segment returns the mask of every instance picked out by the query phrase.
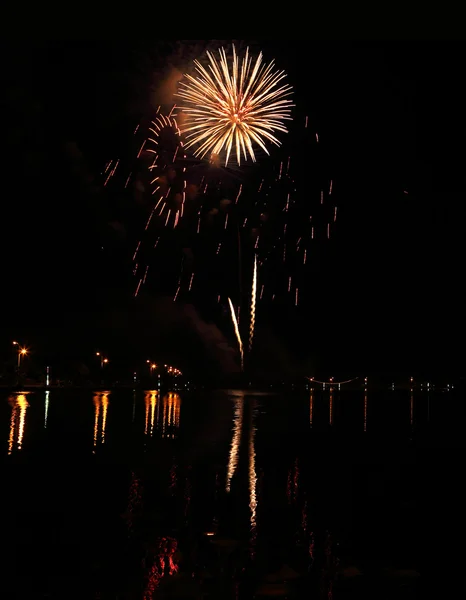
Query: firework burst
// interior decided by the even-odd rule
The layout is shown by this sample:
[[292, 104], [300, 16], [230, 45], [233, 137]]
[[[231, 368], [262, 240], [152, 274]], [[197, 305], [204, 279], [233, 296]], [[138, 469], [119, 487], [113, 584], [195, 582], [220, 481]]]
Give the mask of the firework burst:
[[[135, 297], [146, 287], [172, 294], [175, 301], [182, 301], [207, 284], [209, 291], [221, 306], [228, 296], [236, 298], [238, 327], [239, 315], [245, 301], [242, 293], [243, 265], [258, 262], [254, 306], [272, 303], [278, 307], [284, 304], [301, 305], [306, 293], [307, 280], [318, 272], [323, 244], [332, 238], [338, 226], [340, 212], [335, 203], [338, 193], [322, 159], [321, 145], [307, 117], [303, 118], [301, 129], [293, 133], [300, 151], [292, 156], [283, 154], [278, 161], [258, 166], [240, 178], [229, 169], [224, 169], [192, 157], [186, 149], [186, 141], [180, 130], [181, 120], [174, 116], [174, 108], [164, 113], [159, 109], [153, 117], [134, 128], [133, 160], [129, 163], [115, 159], [106, 161], [100, 179], [108, 195], [124, 187], [134, 215], [134, 229], [131, 233], [131, 255]], [[308, 175], [307, 168], [308, 163], [316, 164], [318, 177]], [[250, 351], [246, 334], [244, 340], [244, 354]], [[238, 290], [233, 282], [236, 278], [240, 281]]]
[[291, 86], [281, 83], [286, 76], [283, 71], [274, 71], [274, 61], [267, 65], [263, 63], [262, 52], [254, 62], [247, 49], [241, 63], [233, 45], [233, 55], [230, 63], [223, 47], [219, 51], [219, 61], [212, 53], [207, 52], [209, 63], [207, 70], [198, 60], [194, 61], [197, 76], [186, 75], [187, 82], [182, 82], [177, 95], [184, 100], [183, 112], [185, 117], [182, 134], [186, 134], [186, 148], [196, 146], [195, 155], [203, 159], [207, 154], [218, 155], [226, 151], [225, 166], [227, 165], [232, 152], [236, 154], [237, 164], [241, 164], [241, 154], [246, 161], [249, 155], [254, 163], [256, 159], [253, 144], [257, 145], [268, 154], [266, 143], [281, 145], [274, 132], [288, 132], [283, 122], [291, 119], [290, 112], [293, 105], [289, 97], [292, 92]]
[[155, 202], [146, 225], [146, 230], [155, 212], [160, 216], [165, 213], [166, 225], [171, 221], [175, 228], [184, 212], [186, 197], [186, 165], [179, 169], [179, 159], [186, 158], [180, 136], [180, 132], [175, 118], [170, 115], [166, 116], [159, 114], [151, 123], [147, 140], [146, 150], [153, 158], [148, 168], [151, 174], [150, 185], [152, 189], [150, 194], [154, 196]]

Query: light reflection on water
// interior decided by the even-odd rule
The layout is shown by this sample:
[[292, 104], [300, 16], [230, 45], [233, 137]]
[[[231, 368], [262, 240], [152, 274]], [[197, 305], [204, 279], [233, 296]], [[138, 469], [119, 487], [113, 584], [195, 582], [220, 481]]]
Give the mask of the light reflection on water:
[[255, 440], [256, 429], [255, 424], [255, 419], [257, 412], [256, 401], [252, 400], [252, 409], [249, 437], [249, 489], [250, 495], [249, 504], [251, 515], [250, 519], [251, 527], [254, 531], [256, 524], [257, 496], [256, 493], [257, 479], [255, 461], [256, 463]]
[[47, 427], [48, 416], [49, 408], [49, 404], [50, 392], [48, 389], [45, 393], [45, 402], [44, 421], [44, 429], [48, 428]]
[[[396, 396], [386, 397], [377, 393], [371, 401], [371, 422], [368, 428], [368, 390], [366, 386], [359, 393], [364, 405], [360, 421], [362, 431], [381, 432], [388, 434], [388, 423], [400, 430], [409, 425], [410, 431], [420, 419], [420, 426], [436, 425], [431, 419], [432, 406], [441, 396], [444, 407], [448, 406], [448, 395], [434, 395], [429, 391], [424, 392], [410, 388]], [[69, 393], [64, 390], [47, 390], [42, 392], [19, 392], [6, 396], [10, 407], [7, 446], [7, 454], [22, 449], [27, 426], [26, 420], [36, 399], [43, 403], [42, 426], [48, 433], [51, 427], [50, 416], [51, 401], [54, 407], [54, 413], [64, 418], [66, 412], [75, 411], [77, 406], [53, 400]], [[346, 395], [330, 387], [326, 390], [310, 389], [308, 399], [308, 428], [317, 432], [326, 422], [340, 431], [351, 432], [360, 400], [355, 402], [358, 392]], [[179, 434], [182, 399], [179, 394], [171, 392], [161, 395], [156, 389], [142, 392], [145, 415], [141, 430], [145, 438], [152, 438], [157, 434], [164, 439], [175, 440]], [[234, 404], [232, 429], [225, 481], [225, 488], [228, 493], [238, 465], [242, 434], [249, 425], [249, 417], [245, 425], [245, 406], [251, 397], [246, 392], [236, 391], [224, 395], [232, 398]], [[111, 402], [111, 393], [107, 391], [93, 392], [93, 450], [107, 442], [108, 428], [108, 414]], [[128, 421], [137, 428], [139, 422], [141, 393], [134, 389], [131, 393], [132, 406], [129, 410]], [[414, 410], [415, 396], [417, 401], [419, 393], [419, 410]], [[117, 392], [124, 405], [125, 392]], [[78, 397], [88, 392], [70, 392]], [[251, 441], [245, 441], [246, 449]], [[111, 426], [117, 428], [119, 423]], [[328, 414], [325, 420], [324, 411]]]
[[[330, 387], [326, 390], [310, 389], [307, 408], [308, 428], [314, 431], [324, 430], [325, 422], [341, 431], [356, 435], [355, 420], [359, 421], [361, 432], [383, 433], [389, 436], [389, 423], [399, 431], [411, 431], [414, 425], [435, 427], [436, 423], [431, 418], [432, 407], [435, 401], [435, 410], [439, 410], [437, 400], [441, 400], [442, 410], [449, 405], [449, 395], [433, 394], [428, 391], [422, 392], [412, 388], [390, 397], [376, 393], [371, 400], [370, 425], [368, 415], [368, 387], [354, 393], [345, 394]], [[182, 399], [179, 394], [171, 392], [162, 395], [156, 390], [141, 392], [136, 390], [131, 392], [128, 419], [122, 423], [117, 420], [111, 425], [112, 432], [126, 423], [134, 423], [133, 428], [139, 428], [145, 438], [153, 438], [157, 434], [164, 439], [174, 440], [179, 436]], [[7, 454], [23, 447], [31, 406], [42, 403], [42, 428], [53, 436], [56, 423], [77, 411], [79, 405], [53, 400], [69, 393], [65, 390], [47, 390], [40, 392], [19, 392], [6, 396], [10, 408], [7, 444]], [[249, 427], [249, 417], [245, 416], [245, 407], [252, 398], [247, 392], [236, 391], [224, 394], [233, 400], [233, 418], [224, 488], [229, 492], [238, 464], [242, 435]], [[93, 450], [107, 443], [108, 429], [108, 416], [113, 395], [118, 393], [120, 407], [125, 404], [125, 391], [119, 392], [99, 391], [93, 393]], [[55, 418], [51, 429], [50, 415], [51, 403], [53, 404]], [[88, 392], [71, 391], [71, 397], [81, 397]], [[245, 451], [249, 453], [250, 442], [246, 433]], [[301, 400], [293, 400], [293, 406], [299, 407]], [[357, 415], [361, 400], [363, 404], [363, 411]], [[141, 411], [141, 394], [144, 406], [142, 418]], [[415, 411], [414, 406], [416, 400], [419, 409]], [[266, 412], [271, 404], [265, 403]], [[289, 413], [291, 409], [288, 405], [285, 412]], [[285, 422], [280, 426], [287, 427]]]
[[235, 396], [235, 402], [233, 422], [233, 434], [230, 448], [226, 484], [226, 491], [229, 492], [231, 488], [231, 482], [237, 467], [240, 443], [241, 439], [244, 405], [244, 394]]
[[226, 472], [226, 482], [225, 489], [228, 494], [231, 490], [231, 483], [237, 469], [240, 451], [241, 441], [243, 434], [243, 427], [247, 426], [248, 432], [248, 441], [247, 445], [248, 461], [248, 480], [250, 521], [251, 539], [251, 556], [255, 555], [253, 548], [256, 536], [257, 518], [257, 483], [255, 437], [257, 429], [255, 424], [258, 411], [257, 402], [255, 398], [249, 398], [250, 404], [249, 408], [250, 412], [250, 417], [248, 425], [244, 423], [245, 404], [245, 394], [242, 392], [235, 392], [232, 432], [232, 437], [228, 456], [228, 460]]
[[[380, 430], [392, 436], [392, 421], [385, 426], [385, 420], [394, 414], [398, 433], [416, 422], [415, 435], [422, 424], [427, 423], [431, 407], [434, 427], [440, 410], [449, 411], [447, 396], [427, 395], [410, 390], [386, 400], [371, 390], [370, 434], [362, 435], [368, 429], [368, 389], [361, 389], [355, 395], [311, 389], [309, 396], [266, 397], [259, 402], [247, 392], [224, 393], [213, 399], [207, 395], [183, 397], [183, 427], [180, 431], [181, 397], [174, 393], [160, 395], [156, 392], [122, 391], [106, 392], [83, 392], [53, 391], [9, 395], [4, 397], [4, 441], [8, 430], [8, 455], [27, 446], [20, 456], [22, 462], [38, 440], [55, 442], [56, 432], [62, 428], [66, 445], [69, 430], [74, 432], [67, 451], [80, 435], [84, 440], [83, 453], [91, 454], [90, 441], [92, 433], [94, 453], [99, 445], [106, 444], [108, 453], [119, 436], [135, 445], [140, 441], [140, 456], [151, 461], [148, 470], [138, 456], [130, 465], [128, 508], [126, 515], [133, 545], [147, 543], [145, 571], [162, 584], [177, 570], [178, 556], [172, 532], [180, 530], [179, 542], [184, 558], [179, 564], [184, 571], [190, 551], [186, 541], [186, 530], [198, 528], [196, 511], [209, 513], [204, 522], [215, 523], [209, 531], [213, 546], [217, 537], [217, 520], [221, 536], [242, 539], [243, 548], [258, 566], [267, 553], [277, 515], [285, 524], [279, 533], [299, 556], [308, 554], [308, 562], [302, 570], [324, 568], [326, 597], [330, 597], [336, 570], [335, 541], [328, 535], [323, 539], [324, 522], [332, 530], [335, 511], [331, 498], [341, 496], [341, 489], [345, 490], [345, 503], [349, 501], [349, 478], [338, 488], [345, 466], [333, 465], [317, 445], [311, 452], [302, 440], [320, 443], [318, 432], [329, 436], [329, 423], [333, 425], [331, 439], [336, 441], [340, 431], [357, 436], [364, 444], [366, 457], [370, 454], [372, 433]], [[195, 452], [198, 439], [184, 434], [200, 426], [190, 417], [200, 414], [206, 421], [206, 431], [222, 430], [203, 456]], [[165, 441], [153, 445], [151, 457], [143, 451], [144, 442], [157, 436]], [[331, 463], [332, 477], [320, 473], [317, 464], [324, 472]], [[213, 503], [208, 500], [215, 486], [219, 486]], [[322, 481], [333, 487], [327, 492]], [[78, 515], [80, 510], [77, 502], [73, 508]], [[100, 462], [98, 452], [92, 464]], [[50, 394], [52, 398], [52, 412], [50, 417]], [[194, 503], [188, 511], [191, 495]], [[177, 444], [170, 441], [179, 435]], [[152, 459], [161, 456], [160, 464]], [[192, 580], [196, 577], [185, 571]]]
[[25, 431], [26, 419], [26, 414], [29, 404], [24, 393], [20, 393], [18, 394], [9, 396], [8, 401], [11, 407], [11, 413], [9, 434], [8, 441], [8, 454], [12, 454], [15, 443], [15, 436], [16, 438], [16, 446], [17, 450], [22, 450], [23, 439]]
[[[144, 402], [145, 400], [145, 426], [144, 435], [152, 436], [154, 428], [155, 416], [155, 411], [157, 404], [157, 391], [149, 391], [145, 393]], [[157, 420], [157, 426], [158, 424], [158, 418]]]
[[144, 393], [145, 411], [145, 427], [144, 432], [145, 436], [152, 437], [155, 431], [160, 430], [162, 438], [175, 439], [178, 430], [180, 426], [181, 400], [179, 394], [171, 392], [164, 395], [160, 401], [160, 392], [153, 390]]
[[[94, 434], [93, 438], [94, 444], [94, 451], [99, 442], [104, 445], [106, 437], [107, 416], [109, 404], [109, 398], [110, 392], [100, 392], [94, 394], [93, 400], [94, 406]], [[102, 414], [100, 432], [99, 429], [100, 415]]]
[[176, 430], [179, 428], [180, 414], [180, 395], [171, 392], [165, 395], [163, 401], [163, 417], [162, 437], [166, 437], [174, 439]]

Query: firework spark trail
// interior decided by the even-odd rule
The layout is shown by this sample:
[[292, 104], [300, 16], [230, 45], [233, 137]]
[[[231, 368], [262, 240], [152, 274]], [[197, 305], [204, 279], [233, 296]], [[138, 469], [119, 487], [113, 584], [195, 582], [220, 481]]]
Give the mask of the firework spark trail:
[[146, 232], [149, 227], [150, 223], [156, 208], [157, 207], [154, 207], [151, 212], [145, 226], [145, 230]]
[[249, 352], [251, 352], [252, 348], [255, 326], [256, 297], [257, 289], [257, 255], [254, 258], [254, 266], [252, 287], [251, 308], [250, 322], [249, 339]]
[[196, 76], [185, 75], [187, 82], [182, 82], [177, 95], [183, 99], [186, 105], [181, 108], [186, 117], [183, 133], [187, 133], [187, 142], [185, 147], [197, 146], [194, 154], [202, 158], [209, 154], [219, 155], [224, 149], [226, 153], [225, 167], [232, 151], [236, 154], [237, 164], [241, 165], [241, 153], [246, 161], [249, 156], [255, 162], [253, 143], [259, 146], [269, 155], [265, 142], [270, 142], [278, 146], [281, 144], [274, 134], [275, 131], [288, 132], [282, 121], [291, 120], [290, 111], [293, 102], [286, 98], [292, 94], [291, 86], [279, 84], [286, 76], [283, 71], [273, 72], [274, 61], [267, 65], [262, 64], [262, 52], [258, 56], [253, 66], [248, 48], [241, 63], [233, 45], [233, 56], [230, 62], [223, 48], [219, 49], [219, 61], [212, 53], [207, 52], [209, 63], [208, 71], [195, 59]]
[[234, 327], [235, 333], [238, 343], [240, 352], [241, 362], [241, 369], [243, 372], [244, 362], [244, 358], [243, 345], [240, 334], [239, 329], [238, 323], [235, 312], [234, 307], [230, 298], [228, 298], [231, 314], [232, 320]]
[[143, 281], [142, 277], [141, 279], [140, 279], [135, 292], [134, 297], [138, 297], [137, 296], [139, 292], [139, 290]]
[[236, 396], [235, 401], [235, 409], [233, 421], [234, 421], [233, 433], [229, 457], [226, 486], [226, 491], [230, 493], [231, 485], [231, 481], [236, 470], [238, 459], [242, 428], [244, 405], [244, 396]]
[[[118, 158], [115, 165], [108, 175], [105, 181], [104, 186], [104, 188], [107, 184], [109, 180], [115, 173], [117, 167], [118, 167], [120, 160]], [[112, 163], [114, 161], [110, 161], [110, 162], [105, 170], [105, 174]]]
[[141, 243], [141, 241], [139, 241], [137, 245], [136, 249], [133, 255], [133, 259], [132, 260], [134, 261], [136, 257], [140, 247]]
[[137, 159], [138, 158], [140, 157], [146, 143], [146, 140], [144, 140], [137, 155]]

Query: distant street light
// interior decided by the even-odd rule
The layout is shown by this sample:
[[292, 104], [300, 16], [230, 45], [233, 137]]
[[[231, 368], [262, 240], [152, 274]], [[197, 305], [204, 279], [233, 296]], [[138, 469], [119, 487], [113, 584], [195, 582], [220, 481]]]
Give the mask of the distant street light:
[[100, 358], [100, 368], [103, 369], [104, 364], [106, 364], [110, 361], [106, 358], [104, 358], [104, 357], [100, 352], [96, 352], [96, 356]]
[[24, 348], [22, 348], [18, 353], [18, 369], [20, 368], [21, 360], [22, 355], [23, 357], [27, 355], [27, 350]]
[[25, 347], [21, 348], [20, 344], [16, 341], [13, 341], [12, 344], [18, 348], [17, 366], [18, 370], [19, 370], [21, 363], [21, 357], [23, 357], [27, 355], [28, 351]]
[[149, 367], [150, 375], [152, 376], [155, 369], [157, 369], [157, 364], [148, 359], [147, 358], [146, 363], [147, 363]]

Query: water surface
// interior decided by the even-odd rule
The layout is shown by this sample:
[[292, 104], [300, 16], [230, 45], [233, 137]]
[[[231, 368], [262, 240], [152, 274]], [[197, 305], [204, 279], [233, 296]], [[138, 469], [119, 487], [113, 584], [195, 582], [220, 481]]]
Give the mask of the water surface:
[[[433, 568], [454, 559], [452, 549], [442, 547], [450, 538], [446, 536], [457, 501], [464, 416], [463, 399], [452, 394], [416, 391], [361, 392], [318, 390], [305, 394], [255, 394], [239, 391], [184, 395], [125, 390], [102, 392], [59, 390], [4, 394], [0, 404], [0, 419], [3, 442], [4, 554], [7, 558], [6, 597], [107, 598], [150, 598], [162, 593], [185, 598], [201, 589], [212, 597], [252, 597], [279, 569], [291, 569], [295, 594], [314, 592], [323, 596], [347, 597], [355, 584], [359, 595], [371, 597], [373, 583], [402, 569], [426, 581]], [[348, 582], [356, 571], [363, 573], [358, 584]], [[386, 597], [399, 585], [393, 576]], [[403, 588], [414, 593], [412, 582]]]

